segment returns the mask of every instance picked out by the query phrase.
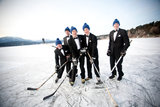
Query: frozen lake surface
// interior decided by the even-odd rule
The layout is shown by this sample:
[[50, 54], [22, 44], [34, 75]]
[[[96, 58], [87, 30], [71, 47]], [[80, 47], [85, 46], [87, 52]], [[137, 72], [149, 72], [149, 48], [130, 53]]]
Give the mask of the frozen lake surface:
[[[41, 45], [20, 46], [14, 47], [8, 47], [0, 48], [0, 107], [113, 107], [114, 105], [109, 96], [107, 92], [106, 88], [97, 88], [96, 84], [96, 78], [93, 71], [93, 79], [89, 81], [84, 84], [81, 84], [80, 69], [78, 72], [78, 76], [76, 79], [75, 85], [73, 87], [69, 85], [69, 80], [67, 77], [63, 84], [54, 96], [44, 101], [43, 102], [43, 97], [52, 93], [63, 79], [66, 74], [65, 70], [62, 78], [56, 85], [55, 82], [56, 74], [41, 88], [37, 91], [28, 91], [26, 87], [37, 87], [47, 79], [55, 70], [54, 48], [50, 46], [53, 44], [43, 44]], [[130, 46], [124, 59], [123, 66], [123, 70], [125, 74], [123, 79], [120, 83], [116, 79], [110, 80], [107, 78], [111, 75], [110, 70], [109, 58], [106, 54], [108, 47], [108, 40], [102, 40], [98, 41], [99, 58], [100, 66], [101, 78], [105, 85], [109, 90], [112, 96], [116, 102], [120, 107], [156, 107], [160, 106], [160, 48], [160, 38], [144, 38], [140, 39], [132, 39], [133, 41]]]

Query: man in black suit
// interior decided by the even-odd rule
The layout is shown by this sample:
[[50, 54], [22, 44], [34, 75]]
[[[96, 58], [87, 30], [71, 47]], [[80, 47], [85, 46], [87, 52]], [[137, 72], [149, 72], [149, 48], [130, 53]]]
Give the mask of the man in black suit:
[[64, 40], [64, 45], [67, 45], [68, 47], [68, 41], [71, 35], [70, 36], [70, 31], [69, 27], [67, 27], [65, 28], [65, 32], [66, 36], [62, 39]]
[[83, 46], [87, 49], [87, 53], [88, 51], [93, 60], [92, 61], [86, 52], [87, 62], [87, 64], [88, 78], [85, 79], [86, 81], [92, 79], [92, 70], [91, 72], [92, 68], [92, 64], [94, 63], [97, 69], [97, 71], [94, 66], [94, 71], [96, 75], [98, 83], [102, 83], [100, 77], [99, 62], [98, 58], [99, 58], [98, 54], [97, 43], [97, 38], [94, 34], [90, 33], [90, 28], [88, 24], [86, 23], [84, 23], [83, 28], [84, 34], [85, 32], [84, 37], [84, 45], [86, 46]]
[[[66, 57], [66, 59], [71, 59], [71, 53], [69, 48], [68, 41], [70, 37], [70, 31], [69, 27], [67, 27], [65, 28], [65, 32], [66, 36], [63, 38], [64, 44], [65, 47], [66, 45], [67, 49], [68, 50], [64, 50], [67, 52]], [[71, 68], [71, 61], [68, 61], [67, 65], [66, 63], [66, 72], [68, 73]], [[71, 78], [71, 73], [69, 73], [68, 77]]]
[[[110, 63], [111, 69], [114, 67], [116, 62], [117, 62], [121, 55], [123, 56], [121, 60], [119, 62], [117, 66], [117, 71], [118, 69], [119, 76], [117, 80], [120, 80], [118, 81], [122, 80], [122, 78], [124, 74], [122, 70], [122, 64], [124, 55], [125, 56], [127, 49], [130, 45], [129, 39], [128, 36], [127, 31], [119, 28], [120, 24], [121, 23], [117, 20], [119, 19], [115, 19], [113, 23], [114, 28], [115, 29], [111, 31], [109, 35], [109, 45], [107, 53], [108, 56], [110, 56]], [[113, 79], [116, 75], [116, 69], [114, 69], [111, 76], [108, 78]]]
[[[84, 74], [85, 70], [83, 65], [82, 67], [83, 64], [81, 64], [85, 61], [81, 61], [84, 59], [81, 59], [81, 50], [83, 47], [83, 42], [82, 44], [83, 40], [82, 42], [83, 38], [82, 40], [83, 36], [81, 35], [77, 35], [77, 30], [76, 28], [72, 26], [71, 29], [71, 31], [72, 35], [68, 41], [69, 46], [72, 56], [73, 68], [72, 72], [72, 76], [70, 80], [70, 84], [73, 86], [75, 81], [75, 77], [77, 73], [77, 70], [78, 60], [80, 61], [80, 65], [81, 73], [82, 74]], [[82, 81], [83, 84], [84, 82], [84, 78], [81, 74]]]
[[67, 61], [66, 56], [68, 54], [66, 50], [68, 50], [68, 46], [67, 48], [64, 44], [63, 46], [62, 43], [59, 39], [60, 38], [57, 38], [56, 43], [56, 48], [54, 52], [55, 52], [55, 56], [56, 68], [57, 74], [58, 74], [56, 79], [55, 82], [56, 84], [58, 81], [62, 76], [65, 66], [64, 66], [60, 69], [59, 70], [60, 66], [61, 66]]

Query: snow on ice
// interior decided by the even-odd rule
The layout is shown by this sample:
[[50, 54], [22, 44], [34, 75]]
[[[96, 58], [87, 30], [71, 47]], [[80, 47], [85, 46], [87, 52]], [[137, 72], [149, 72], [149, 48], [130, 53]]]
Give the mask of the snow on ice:
[[65, 70], [62, 78], [56, 85], [54, 81], [57, 75], [55, 75], [41, 88], [37, 91], [28, 91], [26, 87], [37, 87], [47, 79], [55, 71], [54, 48], [51, 46], [54, 44], [47, 44], [24, 46], [8, 47], [0, 48], [0, 107], [113, 107], [114, 105], [112, 101], [107, 93], [106, 87], [108, 88], [112, 96], [116, 102], [120, 107], [156, 107], [160, 106], [160, 48], [160, 38], [143, 38], [139, 39], [132, 39], [133, 41], [130, 46], [124, 59], [123, 66], [123, 70], [125, 74], [123, 79], [120, 83], [116, 79], [112, 80], [107, 79], [111, 75], [110, 71], [109, 58], [106, 54], [108, 46], [108, 40], [98, 40], [99, 58], [100, 66], [101, 78], [104, 83], [104, 86], [99, 86], [95, 85], [96, 81], [96, 78], [93, 71], [93, 79], [89, 81], [84, 84], [81, 84], [80, 70], [78, 70], [78, 76], [76, 79], [75, 85], [73, 87], [69, 85], [69, 79], [67, 78], [55, 95], [47, 100], [43, 101], [43, 97], [50, 94], [55, 91], [55, 90], [66, 74]]

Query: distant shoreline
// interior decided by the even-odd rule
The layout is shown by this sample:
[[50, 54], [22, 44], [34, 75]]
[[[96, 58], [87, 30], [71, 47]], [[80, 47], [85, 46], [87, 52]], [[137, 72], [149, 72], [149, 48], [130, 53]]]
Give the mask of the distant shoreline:
[[[49, 42], [51, 43], [46, 43], [32, 44], [26, 45], [22, 45], [8, 46], [0, 46], [0, 48], [11, 47], [25, 46], [38, 45], [45, 45], [54, 44], [56, 42]], [[158, 37], [138, 37], [140, 38], [136, 37], [138, 38], [132, 37], [128, 38], [130, 39], [143, 39], [156, 38], [154, 39], [158, 38], [156, 39], [160, 38], [160, 36]], [[102, 40], [108, 40], [109, 38], [108, 37], [103, 39], [98, 39], [99, 41]]]

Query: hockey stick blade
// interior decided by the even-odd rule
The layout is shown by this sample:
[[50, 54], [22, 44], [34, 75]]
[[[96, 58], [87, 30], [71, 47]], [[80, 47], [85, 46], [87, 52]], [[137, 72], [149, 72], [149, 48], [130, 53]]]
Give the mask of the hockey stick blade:
[[36, 88], [32, 88], [28, 87], [27, 90], [39, 90]]
[[55, 92], [43, 98], [43, 100], [45, 100], [51, 97], [55, 94]]

